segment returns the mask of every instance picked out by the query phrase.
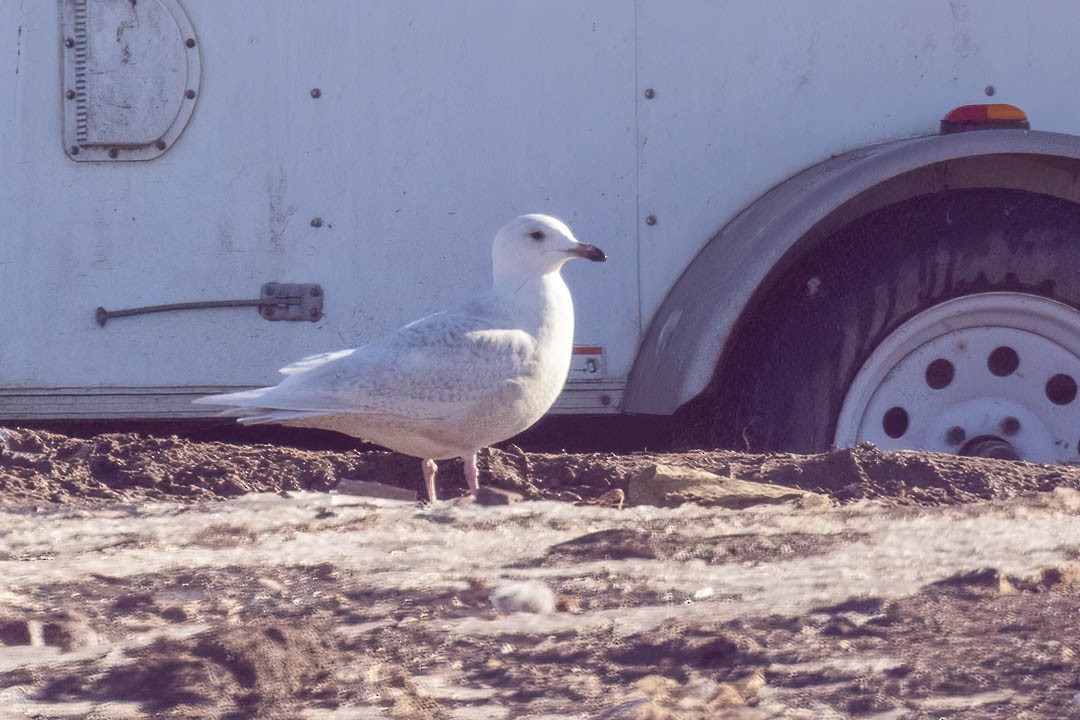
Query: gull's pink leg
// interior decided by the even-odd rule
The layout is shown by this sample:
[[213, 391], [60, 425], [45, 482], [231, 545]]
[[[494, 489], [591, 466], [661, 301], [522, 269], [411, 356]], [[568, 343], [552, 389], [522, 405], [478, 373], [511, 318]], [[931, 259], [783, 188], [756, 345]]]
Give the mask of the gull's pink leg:
[[470, 492], [475, 494], [479, 487], [478, 478], [478, 471], [476, 461], [476, 452], [466, 456], [461, 456], [464, 463], [464, 471]]
[[424, 459], [422, 462], [422, 469], [429, 500], [432, 503], [436, 502], [436, 494], [435, 481], [437, 470], [437, 466], [433, 459]]

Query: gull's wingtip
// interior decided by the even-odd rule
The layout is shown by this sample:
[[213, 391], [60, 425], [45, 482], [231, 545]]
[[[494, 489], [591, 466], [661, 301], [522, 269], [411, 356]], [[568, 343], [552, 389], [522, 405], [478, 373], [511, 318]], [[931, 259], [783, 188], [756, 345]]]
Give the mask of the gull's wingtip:
[[206, 395], [196, 398], [191, 401], [193, 404], [216, 405], [222, 406], [231, 405], [251, 405], [253, 402], [262, 398], [265, 393], [273, 387], [271, 386], [236, 392]]

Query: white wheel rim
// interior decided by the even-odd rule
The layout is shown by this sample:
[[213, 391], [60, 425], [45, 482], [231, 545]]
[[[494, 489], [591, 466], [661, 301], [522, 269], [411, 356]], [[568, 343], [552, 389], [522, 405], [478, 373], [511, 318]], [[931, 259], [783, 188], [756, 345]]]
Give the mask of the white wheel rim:
[[1080, 312], [1062, 303], [1023, 293], [997, 292], [971, 295], [941, 303], [913, 317], [887, 336], [861, 367], [847, 393], [837, 422], [835, 445], [848, 447], [868, 440], [883, 449], [913, 449], [1005, 457], [1045, 463], [1080, 463], [1080, 397], [1076, 394], [1080, 376]]

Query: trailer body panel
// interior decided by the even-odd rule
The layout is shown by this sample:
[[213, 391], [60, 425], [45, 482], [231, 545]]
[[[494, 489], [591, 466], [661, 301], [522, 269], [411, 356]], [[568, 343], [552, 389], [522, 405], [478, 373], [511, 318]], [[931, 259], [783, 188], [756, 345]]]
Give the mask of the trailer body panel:
[[[8, 101], [0, 116], [0, 278], [9, 311], [0, 334], [0, 418], [189, 416], [208, 412], [188, 405], [194, 395], [276, 382], [276, 368], [298, 357], [361, 343], [471, 295], [488, 284], [490, 239], [501, 223], [522, 212], [549, 212], [566, 220], [581, 240], [601, 246], [611, 259], [604, 267], [567, 266], [577, 311], [576, 360], [558, 412], [671, 411], [700, 389], [730, 329], [787, 240], [765, 237], [724, 247], [724, 232], [773, 188], [838, 154], [936, 132], [942, 114], [961, 104], [1004, 101], [1021, 106], [1039, 131], [1080, 135], [1080, 96], [1067, 91], [1080, 51], [1071, 38], [1080, 10], [1065, 0], [966, 3], [917, 0], [740, 3], [693, 0], [403, 2], [160, 0], [64, 0], [0, 4], [0, 92]], [[194, 37], [175, 37], [198, 52], [197, 74], [181, 102], [193, 112], [153, 159], [140, 160], [120, 143], [115, 158], [104, 145], [93, 161], [71, 157], [65, 138], [68, 48], [64, 8], [78, 2], [106, 5], [118, 28], [97, 27], [91, 40], [121, 62], [152, 64], [147, 42], [122, 44], [139, 31], [139, 12], [182, 6]], [[254, 298], [268, 282], [318, 284], [325, 292], [323, 313], [315, 322], [268, 322], [256, 307], [236, 307], [137, 315], [98, 325], [95, 310]], [[643, 365], [638, 352], [653, 353], [672, 287], [703, 258], [728, 270], [707, 274], [713, 287], [697, 301], [708, 330], [695, 354]], [[97, 93], [98, 102], [147, 94]], [[172, 49], [170, 68], [183, 66], [184, 51]], [[621, 397], [635, 366], [631, 401]], [[127, 67], [114, 82], [140, 75]]]

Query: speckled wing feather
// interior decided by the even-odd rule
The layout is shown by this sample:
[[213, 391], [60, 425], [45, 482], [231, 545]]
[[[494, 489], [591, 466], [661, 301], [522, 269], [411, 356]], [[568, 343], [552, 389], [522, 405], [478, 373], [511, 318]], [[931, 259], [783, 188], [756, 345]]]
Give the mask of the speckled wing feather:
[[533, 336], [512, 327], [507, 316], [492, 305], [473, 303], [459, 310], [434, 314], [410, 324], [390, 335], [358, 348], [313, 356], [282, 369], [287, 376], [278, 386], [206, 398], [214, 404], [238, 405], [274, 415], [266, 421], [346, 413], [366, 413], [435, 420], [447, 418], [490, 395], [525, 372], [536, 348]]

